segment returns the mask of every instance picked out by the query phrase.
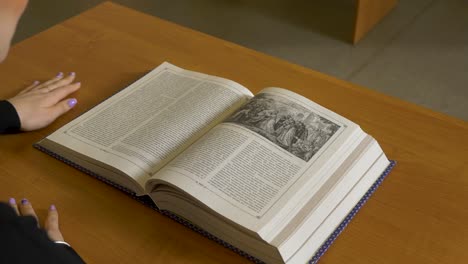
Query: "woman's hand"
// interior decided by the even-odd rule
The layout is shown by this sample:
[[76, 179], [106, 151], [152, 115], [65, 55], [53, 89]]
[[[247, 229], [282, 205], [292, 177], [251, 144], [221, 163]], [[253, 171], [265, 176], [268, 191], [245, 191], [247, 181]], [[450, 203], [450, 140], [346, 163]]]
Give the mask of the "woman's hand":
[[[58, 213], [55, 206], [51, 205], [49, 208], [47, 217], [44, 224], [44, 228], [47, 233], [48, 237], [53, 241], [65, 241], [59, 229], [59, 224]], [[15, 210], [18, 215], [23, 216], [31, 216], [35, 218], [38, 223], [40, 222], [30, 202], [26, 199], [22, 199], [20, 205], [17, 204], [14, 198], [10, 198], [9, 203], [11, 207]]]
[[78, 101], [74, 98], [63, 99], [80, 88], [81, 83], [73, 83], [76, 74], [72, 72], [68, 76], [64, 77], [63, 73], [60, 73], [54, 78], [41, 84], [37, 81], [14, 97], [8, 100], [15, 108], [20, 119], [21, 127], [21, 131], [30, 131], [40, 129], [47, 126], [57, 118], [65, 113], [75, 106]]

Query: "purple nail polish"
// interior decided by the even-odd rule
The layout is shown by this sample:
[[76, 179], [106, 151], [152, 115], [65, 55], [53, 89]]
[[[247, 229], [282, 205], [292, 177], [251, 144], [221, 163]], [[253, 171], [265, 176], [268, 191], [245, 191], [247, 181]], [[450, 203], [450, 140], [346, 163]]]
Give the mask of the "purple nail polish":
[[68, 103], [69, 107], [73, 107], [77, 104], [77, 100], [73, 98], [73, 99], [68, 100]]
[[51, 204], [49, 209], [52, 211], [56, 211], [56, 206], [52, 204], [52, 206]]
[[56, 76], [58, 79], [58, 77], [62, 77], [63, 76], [63, 72], [59, 72]]
[[75, 76], [75, 72], [70, 72], [70, 76]]
[[12, 205], [16, 205], [16, 200], [13, 198], [9, 198], [9, 203]]
[[30, 202], [25, 198], [24, 197], [21, 201], [21, 204], [24, 205], [28, 204]]

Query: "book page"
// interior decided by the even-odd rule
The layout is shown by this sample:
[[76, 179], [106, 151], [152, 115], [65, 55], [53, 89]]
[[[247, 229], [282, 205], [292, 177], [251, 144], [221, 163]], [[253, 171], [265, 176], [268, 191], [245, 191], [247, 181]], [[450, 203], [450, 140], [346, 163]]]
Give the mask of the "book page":
[[222, 215], [252, 230], [258, 230], [274, 217], [294, 195], [300, 195], [306, 183], [323, 181], [324, 172], [340, 159], [340, 153], [344, 153], [360, 130], [354, 123], [320, 106], [301, 96], [283, 89], [269, 88], [262, 91], [223, 122], [214, 128], [197, 142], [168, 164], [158, 173], [157, 177], [174, 185], [187, 192]]
[[164, 63], [139, 80], [57, 131], [48, 138], [89, 157], [126, 172], [132, 177], [137, 177], [142, 184], [162, 166], [216, 124], [222, 120], [252, 96], [246, 88], [234, 82], [221, 78], [199, 73], [184, 70], [168, 63]]

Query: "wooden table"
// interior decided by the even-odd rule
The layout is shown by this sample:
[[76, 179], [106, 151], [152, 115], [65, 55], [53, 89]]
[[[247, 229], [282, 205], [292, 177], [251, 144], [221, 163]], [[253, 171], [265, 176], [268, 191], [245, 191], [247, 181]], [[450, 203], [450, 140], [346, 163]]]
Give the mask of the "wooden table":
[[39, 131], [0, 137], [0, 196], [2, 200], [27, 197], [32, 201], [40, 216], [44, 217], [48, 204], [55, 203], [59, 210], [62, 230], [66, 238], [88, 263], [249, 263], [245, 259], [152, 210], [111, 187], [60, 162], [33, 148], [32, 144], [137, 79], [156, 66], [166, 60], [185, 68], [225, 77], [242, 83], [255, 92], [266, 86], [287, 87], [360, 124], [362, 128], [376, 138], [390, 158], [398, 161], [398, 165], [322, 259], [323, 263], [468, 263], [468, 124], [463, 121], [416, 106], [331, 77], [153, 17], [108, 2], [15, 45], [5, 63], [0, 65], [1, 98], [8, 98], [36, 79], [45, 80], [60, 71], [76, 71], [83, 88], [75, 95], [79, 101], [78, 106], [47, 128]]
[[356, 5], [356, 12], [354, 30], [352, 40], [353, 44], [356, 44], [358, 42], [392, 10], [397, 4], [398, 0], [357, 0]]

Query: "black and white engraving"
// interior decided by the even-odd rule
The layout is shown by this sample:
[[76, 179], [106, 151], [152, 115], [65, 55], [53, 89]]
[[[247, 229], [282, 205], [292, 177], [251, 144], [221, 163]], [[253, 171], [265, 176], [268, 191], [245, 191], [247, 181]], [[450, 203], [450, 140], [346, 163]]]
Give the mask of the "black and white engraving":
[[308, 162], [334, 134], [341, 126], [297, 104], [282, 97], [264, 93], [258, 95], [237, 111], [229, 118], [224, 122], [232, 122], [243, 126], [261, 135], [296, 156]]

